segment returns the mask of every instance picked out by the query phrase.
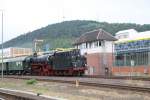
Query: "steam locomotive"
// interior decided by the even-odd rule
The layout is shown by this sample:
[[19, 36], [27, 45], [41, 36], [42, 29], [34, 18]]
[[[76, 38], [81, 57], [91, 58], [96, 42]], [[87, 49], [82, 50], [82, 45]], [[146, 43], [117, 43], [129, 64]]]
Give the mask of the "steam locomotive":
[[[29, 56], [18, 57], [12, 58], [8, 58], [3, 60], [3, 66], [4, 66], [3, 70], [4, 74], [9, 75], [17, 75], [15, 74], [22, 75], [38, 75], [43, 76], [60, 75], [83, 75], [86, 69], [86, 58], [79, 53], [81, 52], [77, 49], [72, 49], [74, 50], [66, 51], [56, 51], [49, 53], [41, 55], [33, 54], [35, 55]], [[0, 67], [1, 68], [2, 68], [2, 64], [1, 62]], [[1, 69], [0, 70], [1, 73]]]

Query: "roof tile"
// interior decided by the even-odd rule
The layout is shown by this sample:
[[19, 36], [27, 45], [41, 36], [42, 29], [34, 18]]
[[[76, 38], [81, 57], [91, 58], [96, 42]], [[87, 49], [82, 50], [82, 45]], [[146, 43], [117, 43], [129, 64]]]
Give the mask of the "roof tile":
[[88, 42], [99, 40], [115, 41], [118, 40], [116, 38], [109, 33], [105, 31], [102, 29], [97, 29], [99, 30], [95, 30], [88, 32], [87, 32], [83, 34], [78, 38], [75, 40], [74, 45], [83, 43]]

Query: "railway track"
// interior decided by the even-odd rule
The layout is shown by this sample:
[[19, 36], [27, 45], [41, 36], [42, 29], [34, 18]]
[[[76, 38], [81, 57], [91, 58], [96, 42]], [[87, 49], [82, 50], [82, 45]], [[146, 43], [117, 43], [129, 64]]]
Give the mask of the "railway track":
[[130, 80], [128, 79], [137, 80], [146, 81], [150, 81], [150, 77], [144, 77], [132, 76], [133, 77], [129, 76], [102, 76], [96, 75], [98, 76], [92, 76], [86, 75], [81, 77], [88, 78], [98, 78], [111, 79], [117, 79]]
[[109, 80], [105, 79], [106, 80], [104, 83], [104, 79], [99, 80], [100, 79], [94, 78], [96, 79], [90, 78], [86, 78], [70, 77], [52, 77], [36, 76], [8, 76], [5, 78], [9, 78], [24, 79], [33, 79], [33, 78], [40, 81], [55, 82], [67, 83], [76, 84], [77, 81], [78, 83], [78, 84], [87, 86], [102, 87], [111, 88], [120, 89], [133, 91], [140, 92], [145, 92], [150, 93], [150, 84], [149, 87], [145, 85], [146, 86], [140, 86], [132, 85], [132, 86], [127, 84], [123, 84], [124, 82], [113, 79], [107, 79]]
[[42, 96], [39, 96], [39, 95], [27, 92], [26, 92], [15, 90], [6, 89], [0, 88], [0, 100], [60, 100], [58, 99], [50, 98]]

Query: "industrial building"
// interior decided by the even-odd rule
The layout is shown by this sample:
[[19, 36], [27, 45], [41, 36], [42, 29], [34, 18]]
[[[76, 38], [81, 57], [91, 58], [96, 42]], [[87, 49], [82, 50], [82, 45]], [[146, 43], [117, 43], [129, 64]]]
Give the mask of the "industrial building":
[[[30, 48], [9, 47], [9, 48], [5, 48], [5, 49], [3, 49], [3, 56], [5, 58], [17, 57], [17, 56], [26, 56], [26, 55], [32, 55], [32, 49]], [[2, 52], [0, 52], [0, 58], [2, 54]], [[1, 51], [1, 50], [0, 50]]]
[[133, 29], [128, 29], [130, 30], [126, 30], [120, 31], [116, 33], [116, 38], [119, 40], [115, 42], [115, 57], [114, 66], [112, 70], [113, 75], [126, 76], [131, 76], [129, 75], [136, 76], [141, 76], [150, 75], [150, 31], [141, 32], [137, 32], [137, 31]]
[[88, 69], [85, 74], [88, 75], [107, 75], [111, 73], [112, 66], [113, 62], [113, 54], [114, 48], [113, 44], [117, 39], [114, 37], [109, 33], [101, 29], [97, 29], [99, 30], [94, 30], [86, 33], [82, 35], [77, 39], [76, 40], [74, 44], [75, 46], [75, 48], [77, 48], [81, 50], [81, 54], [86, 56], [87, 60]]

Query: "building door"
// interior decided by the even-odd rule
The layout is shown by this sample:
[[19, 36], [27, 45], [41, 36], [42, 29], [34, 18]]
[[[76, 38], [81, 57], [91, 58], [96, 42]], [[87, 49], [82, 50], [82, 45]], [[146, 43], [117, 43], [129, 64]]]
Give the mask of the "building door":
[[106, 67], [105, 70], [105, 75], [108, 76], [109, 74], [109, 68]]
[[90, 67], [89, 70], [89, 74], [92, 75], [94, 74], [94, 67]]

